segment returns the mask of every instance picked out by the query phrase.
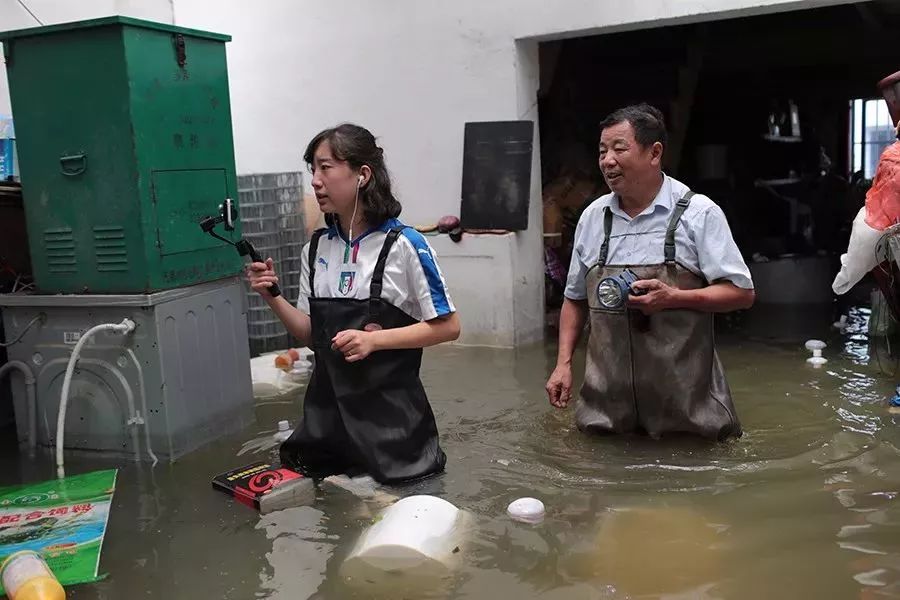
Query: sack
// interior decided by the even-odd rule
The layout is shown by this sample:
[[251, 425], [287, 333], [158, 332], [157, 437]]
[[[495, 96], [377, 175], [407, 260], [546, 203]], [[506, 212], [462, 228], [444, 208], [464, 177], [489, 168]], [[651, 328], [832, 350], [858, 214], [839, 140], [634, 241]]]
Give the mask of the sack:
[[871, 227], [877, 230], [883, 230], [895, 224], [900, 223], [900, 140], [886, 148], [879, 161], [872, 185], [866, 196], [866, 223]]
[[840, 259], [842, 268], [833, 281], [832, 288], [835, 294], [842, 295], [848, 291], [877, 265], [876, 246], [883, 232], [873, 228], [868, 224], [867, 214], [868, 208], [861, 208], [853, 222], [852, 230], [848, 246], [847, 253], [842, 255]]

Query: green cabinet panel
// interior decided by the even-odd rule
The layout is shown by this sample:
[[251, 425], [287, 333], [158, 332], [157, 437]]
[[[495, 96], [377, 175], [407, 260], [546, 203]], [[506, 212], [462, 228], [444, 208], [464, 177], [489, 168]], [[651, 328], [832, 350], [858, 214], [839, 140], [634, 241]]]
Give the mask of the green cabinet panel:
[[[204, 234], [197, 224], [201, 217], [216, 213], [226, 197], [237, 201], [232, 132], [225, 48], [226, 36], [121, 17], [108, 18], [2, 33], [17, 139], [31, 257], [38, 290], [49, 293], [141, 293], [199, 283], [239, 273], [242, 261], [233, 248]], [[241, 235], [239, 229], [228, 234], [234, 241]]]

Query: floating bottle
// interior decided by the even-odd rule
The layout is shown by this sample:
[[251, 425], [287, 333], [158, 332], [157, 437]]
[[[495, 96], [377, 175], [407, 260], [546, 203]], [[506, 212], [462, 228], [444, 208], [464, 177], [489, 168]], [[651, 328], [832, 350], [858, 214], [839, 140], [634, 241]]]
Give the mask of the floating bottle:
[[12, 554], [5, 560], [0, 568], [0, 577], [9, 600], [65, 600], [65, 591], [41, 555], [32, 551], [23, 551]]

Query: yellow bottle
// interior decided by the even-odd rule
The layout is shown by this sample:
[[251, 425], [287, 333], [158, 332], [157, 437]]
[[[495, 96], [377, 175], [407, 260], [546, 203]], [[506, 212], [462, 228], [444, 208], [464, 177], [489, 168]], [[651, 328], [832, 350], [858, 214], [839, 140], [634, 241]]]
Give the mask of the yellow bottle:
[[9, 556], [0, 567], [0, 577], [9, 600], [65, 600], [65, 591], [39, 553], [31, 551], [22, 551]]

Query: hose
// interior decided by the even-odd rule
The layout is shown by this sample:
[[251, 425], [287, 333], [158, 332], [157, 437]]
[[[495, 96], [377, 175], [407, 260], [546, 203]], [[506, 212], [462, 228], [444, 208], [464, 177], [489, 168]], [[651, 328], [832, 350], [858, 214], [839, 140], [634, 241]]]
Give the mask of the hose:
[[27, 405], [28, 403], [28, 437], [29, 451], [33, 455], [36, 448], [37, 427], [36, 398], [36, 379], [31, 369], [25, 362], [14, 360], [6, 363], [0, 367], [0, 381], [9, 372], [14, 369], [18, 369], [22, 373], [26, 387]]
[[102, 331], [112, 331], [125, 335], [134, 331], [135, 323], [127, 318], [120, 323], [107, 323], [96, 325], [85, 332], [80, 338], [74, 348], [68, 363], [63, 382], [57, 421], [56, 444], [56, 454], [57, 474], [59, 478], [64, 478], [64, 461], [63, 456], [65, 421], [71, 383], [76, 363], [85, 344], [94, 335]]

